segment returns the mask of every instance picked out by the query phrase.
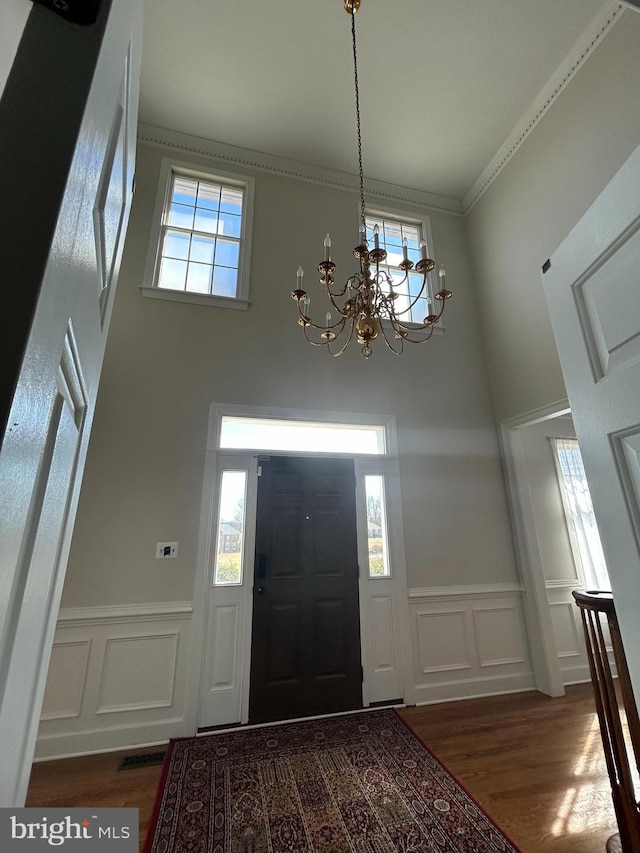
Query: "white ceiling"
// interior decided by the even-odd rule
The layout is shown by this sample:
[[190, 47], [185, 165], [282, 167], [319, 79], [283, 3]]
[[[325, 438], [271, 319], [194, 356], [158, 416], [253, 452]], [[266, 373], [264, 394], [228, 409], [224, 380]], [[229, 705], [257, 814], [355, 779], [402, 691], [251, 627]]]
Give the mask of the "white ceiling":
[[[364, 0], [356, 17], [362, 118], [364, 172], [368, 177], [459, 199], [466, 194], [601, 11], [612, 4], [601, 0]], [[339, 0], [146, 0], [140, 116], [143, 122], [225, 143], [346, 172], [358, 173], [350, 21]]]

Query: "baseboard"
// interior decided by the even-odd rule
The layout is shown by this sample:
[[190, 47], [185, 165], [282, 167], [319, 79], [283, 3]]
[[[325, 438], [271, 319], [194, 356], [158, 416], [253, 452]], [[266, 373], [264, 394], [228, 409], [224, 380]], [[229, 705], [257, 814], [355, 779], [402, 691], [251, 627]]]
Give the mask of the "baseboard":
[[536, 690], [533, 672], [510, 676], [506, 675], [486, 678], [460, 680], [420, 685], [416, 685], [416, 704], [421, 705], [480, 698]]
[[196, 735], [193, 730], [186, 731], [184, 720], [177, 719], [141, 725], [130, 725], [123, 727], [63, 734], [38, 738], [34, 761], [36, 762], [126, 750], [166, 744], [171, 738]]

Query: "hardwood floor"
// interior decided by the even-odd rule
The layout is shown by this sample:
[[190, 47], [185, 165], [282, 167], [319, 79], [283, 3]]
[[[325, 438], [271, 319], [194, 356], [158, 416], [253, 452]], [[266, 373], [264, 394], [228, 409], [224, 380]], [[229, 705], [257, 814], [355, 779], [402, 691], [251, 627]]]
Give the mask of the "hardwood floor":
[[[418, 735], [523, 851], [529, 853], [604, 853], [607, 838], [617, 831], [590, 684], [568, 687], [566, 697], [553, 699], [534, 692], [403, 709], [400, 713]], [[159, 766], [116, 771], [123, 755], [159, 751], [159, 747], [39, 763], [33, 767], [27, 802], [28, 806], [127, 806], [140, 808], [140, 850], [144, 842], [161, 773]]]

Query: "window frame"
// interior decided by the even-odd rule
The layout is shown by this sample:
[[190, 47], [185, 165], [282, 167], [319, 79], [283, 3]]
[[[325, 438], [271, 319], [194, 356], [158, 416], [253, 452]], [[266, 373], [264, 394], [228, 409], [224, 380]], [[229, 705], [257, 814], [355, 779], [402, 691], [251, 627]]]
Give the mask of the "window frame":
[[[425, 215], [407, 210], [372, 204], [365, 207], [365, 219], [371, 217], [418, 227], [421, 233], [421, 239], [425, 239], [427, 246], [427, 256], [435, 260], [435, 251], [432, 234], [430, 218]], [[427, 285], [425, 294], [432, 309], [437, 308], [438, 304], [434, 299], [434, 295], [439, 288], [437, 279], [438, 263], [436, 262], [436, 268], [427, 274]], [[421, 328], [421, 323], [401, 318], [403, 323], [408, 327], [417, 329]], [[433, 334], [441, 335], [445, 328], [441, 319], [433, 328]], [[360, 209], [357, 214], [360, 216]]]
[[[255, 179], [249, 176], [212, 168], [163, 156], [160, 170], [144, 279], [140, 288], [144, 296], [172, 301], [184, 302], [214, 307], [247, 310], [250, 304], [249, 295], [251, 252], [255, 187]], [[216, 183], [243, 190], [243, 207], [239, 245], [239, 263], [236, 295], [232, 297], [161, 288], [157, 284], [161, 257], [164, 215], [171, 200], [172, 183], [174, 175]]]

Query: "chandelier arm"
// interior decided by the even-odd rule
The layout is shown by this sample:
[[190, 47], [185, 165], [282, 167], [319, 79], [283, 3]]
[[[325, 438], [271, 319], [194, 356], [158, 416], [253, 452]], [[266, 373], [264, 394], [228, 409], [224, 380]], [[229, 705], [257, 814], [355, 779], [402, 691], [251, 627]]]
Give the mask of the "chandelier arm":
[[[344, 353], [353, 338], [354, 333], [355, 329], [355, 320], [353, 317], [351, 320], [351, 327], [350, 332], [346, 341], [339, 351], [333, 352], [330, 345], [333, 342], [328, 342], [328, 350], [330, 354], [334, 357], [338, 357]], [[336, 336], [335, 341], [338, 336]]]
[[343, 292], [339, 294], [334, 294], [327, 290], [327, 295], [329, 299], [331, 306], [338, 312], [340, 316], [347, 317], [350, 315], [345, 315], [341, 307], [334, 299], [339, 298], [346, 292], [346, 284]]
[[[346, 292], [348, 284], [348, 280], [339, 292], [334, 292], [330, 290], [330, 284], [325, 284], [326, 293], [329, 298], [333, 297], [338, 298], [344, 295]], [[325, 282], [320, 282], [323, 283]]]
[[[326, 347], [330, 350], [329, 345], [332, 341], [328, 339], [321, 341], [315, 341], [308, 336], [307, 330], [308, 326], [304, 326], [303, 329], [304, 335], [307, 342], [314, 346], [319, 347]], [[321, 329], [325, 331], [327, 327], [318, 326], [314, 324], [309, 324], [312, 328]], [[338, 338], [342, 332], [342, 328], [334, 337], [332, 340], [334, 340]], [[344, 323], [343, 326], [344, 329]]]
[[415, 296], [406, 309], [396, 312], [396, 316], [400, 317], [410, 312], [420, 299], [422, 297], [426, 287], [427, 282], [426, 273], [421, 287], [417, 295]]
[[404, 340], [401, 336], [399, 339], [399, 349], [395, 349], [389, 340], [386, 331], [381, 323], [380, 329], [383, 339], [387, 347], [394, 355], [401, 355], [404, 347]]
[[427, 333], [426, 333], [425, 337], [421, 338], [413, 338], [408, 335], [403, 339], [411, 343], [419, 343], [417, 344], [423, 343], [429, 340], [433, 333], [433, 326], [429, 326], [425, 328]]

